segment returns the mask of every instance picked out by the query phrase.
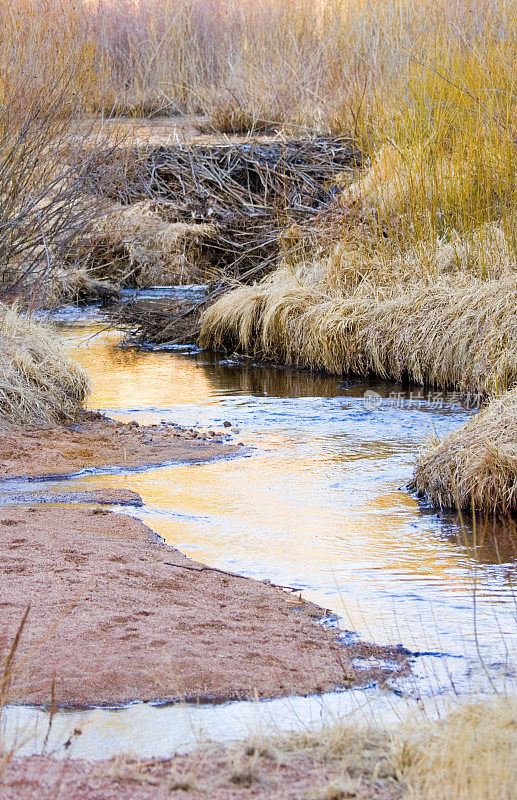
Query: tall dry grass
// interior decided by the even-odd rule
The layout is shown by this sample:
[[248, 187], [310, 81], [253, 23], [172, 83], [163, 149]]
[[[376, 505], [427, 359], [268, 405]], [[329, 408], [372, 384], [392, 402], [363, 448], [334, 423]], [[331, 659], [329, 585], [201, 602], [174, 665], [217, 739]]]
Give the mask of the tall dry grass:
[[514, 800], [517, 796], [517, 707], [515, 696], [502, 697], [460, 702], [437, 720], [406, 720], [396, 729], [391, 731], [336, 724], [318, 731], [293, 734], [273, 740], [265, 737], [245, 744], [246, 749], [267, 752], [280, 763], [288, 763], [289, 758], [302, 756], [321, 766], [322, 778], [329, 771], [338, 777], [322, 783], [320, 795], [327, 798], [366, 796], [372, 779], [386, 797], [401, 797], [407, 800]]
[[[72, 40], [83, 68], [74, 78], [76, 91], [92, 109], [140, 114], [163, 112], [209, 113], [222, 127], [238, 128], [263, 125], [305, 127], [321, 130], [370, 132], [393, 118], [406, 129], [408, 107], [418, 113], [420, 126], [425, 126], [419, 113], [428, 98], [441, 101], [432, 86], [436, 69], [448, 80], [450, 95], [458, 97], [457, 112], [496, 114], [503, 121], [508, 110], [508, 97], [497, 92], [501, 81], [514, 85], [512, 59], [515, 55], [515, 0], [273, 0], [103, 0], [14, 0], [3, 10], [3, 18], [14, 20], [34, 43], [45, 72], [55, 70]], [[42, 42], [34, 31], [45, 29], [47, 39]], [[471, 92], [474, 78], [480, 93]], [[427, 127], [433, 124], [429, 113]]]
[[20, 315], [15, 309], [0, 305], [0, 425], [13, 424], [17, 425], [44, 424], [71, 419], [80, 411], [89, 389], [89, 381], [83, 369], [70, 358], [54, 332], [48, 327]]
[[517, 0], [437, 0], [290, 0], [96, 0], [15, 0], [0, 11], [0, 92], [25, 104], [58, 86], [74, 99], [59, 115], [81, 111], [142, 114], [163, 111], [207, 114], [217, 128], [227, 130], [269, 127], [293, 130], [353, 132], [367, 153], [376, 154], [372, 174], [350, 190], [344, 185], [343, 200], [347, 206], [360, 205], [380, 222], [385, 238], [407, 242], [465, 232], [497, 218], [515, 242], [515, 172], [516, 100]]
[[413, 726], [406, 731], [401, 731], [392, 743], [391, 748], [394, 766], [406, 786], [405, 796], [409, 800], [515, 800], [517, 792], [517, 704], [514, 695], [497, 699], [474, 702], [461, 702], [445, 717], [440, 720]]
[[[486, 395], [503, 390], [517, 381], [517, 269], [514, 260], [500, 261], [496, 253], [490, 262], [489, 277], [478, 277], [478, 254], [462, 268], [458, 262], [460, 249], [468, 253], [468, 240], [460, 239], [455, 249], [448, 243], [434, 242], [434, 249], [427, 247], [425, 259], [418, 250], [396, 258], [389, 264], [374, 255], [338, 248], [327, 260], [297, 267], [286, 265], [258, 284], [241, 287], [223, 296], [204, 313], [200, 344], [216, 348], [246, 352], [296, 366], [324, 370], [333, 374], [373, 375]], [[507, 250], [509, 244], [498, 227], [495, 241]], [[485, 252], [483, 271], [488, 267], [489, 257]], [[487, 231], [478, 231], [476, 235], [488, 239]]]
[[470, 509], [474, 507], [488, 512], [495, 511], [505, 512], [517, 510], [517, 389], [513, 389], [491, 403], [460, 429], [451, 433], [441, 441], [433, 437], [420, 455], [411, 488], [426, 497], [438, 507]]
[[259, 0], [189, 0], [89, 0], [85, 13], [102, 65], [96, 85], [95, 103], [137, 114], [160, 110], [210, 113], [221, 126], [229, 128], [284, 124], [329, 130], [358, 129], [378, 120], [380, 107], [392, 113], [409, 101], [419, 103], [426, 74], [415, 68], [420, 64], [447, 69], [439, 60], [445, 50], [457, 66], [474, 49], [481, 81], [489, 76], [482, 62], [486, 51], [490, 51], [490, 84], [494, 84], [501, 69], [510, 77], [515, 0], [473, 0], [469, 2], [417, 0]]

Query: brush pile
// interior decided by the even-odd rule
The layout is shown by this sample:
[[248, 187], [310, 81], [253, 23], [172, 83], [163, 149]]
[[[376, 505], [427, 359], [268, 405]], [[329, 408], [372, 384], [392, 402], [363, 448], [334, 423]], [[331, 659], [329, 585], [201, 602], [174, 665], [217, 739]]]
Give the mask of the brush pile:
[[13, 424], [17, 425], [44, 424], [73, 419], [81, 409], [89, 389], [88, 379], [82, 368], [72, 361], [52, 331], [45, 326], [21, 316], [13, 309], [0, 304], [0, 425]]
[[313, 218], [322, 207], [333, 201], [336, 191], [333, 179], [359, 166], [361, 156], [350, 140], [333, 138], [306, 139], [286, 141], [279, 140], [211, 145], [179, 145], [173, 148], [162, 148], [151, 150], [148, 159], [152, 175], [150, 190], [153, 197], [162, 199], [166, 204], [170, 221], [184, 221], [216, 225], [219, 231], [218, 262], [231, 277], [246, 278], [258, 267], [262, 270], [278, 258], [280, 240], [288, 223], [303, 222]]
[[[205, 282], [214, 282], [213, 301], [224, 286], [237, 280], [246, 283], [270, 271], [287, 253], [305, 252], [310, 244], [312, 224], [324, 210], [335, 206], [337, 176], [352, 175], [360, 160], [360, 154], [347, 139], [323, 138], [307, 139], [291, 141], [278, 140], [209, 145], [194, 144], [138, 150], [134, 184], [130, 180], [115, 193], [118, 204], [97, 228], [91, 250], [90, 268], [95, 277], [113, 279], [125, 285], [143, 287]], [[114, 311], [117, 323], [127, 325], [133, 340], [175, 343], [195, 339], [199, 332], [200, 305], [196, 303], [189, 307], [162, 304], [160, 309], [130, 308], [127, 304]]]
[[[334, 201], [338, 190], [335, 184], [337, 176], [352, 175], [361, 160], [361, 155], [347, 138], [306, 138], [302, 140], [250, 140], [246, 142], [208, 145], [184, 144], [155, 148], [139, 148], [134, 152], [133, 165], [129, 165], [125, 184], [111, 183], [112, 198], [125, 205], [139, 201], [151, 201], [151, 210], [169, 224], [209, 225], [217, 231], [217, 240], [210, 241], [210, 254], [214, 268], [222, 269], [227, 277], [245, 280], [263, 273], [280, 257], [286, 229], [290, 223], [303, 223], [313, 219], [321, 209]], [[105, 191], [104, 177], [100, 174], [91, 178]]]
[[208, 292], [188, 297], [175, 298], [141, 299], [137, 295], [133, 300], [111, 305], [107, 310], [115, 326], [127, 329], [126, 344], [144, 346], [151, 344], [157, 345], [190, 344], [197, 342], [201, 325], [201, 316], [213, 298], [225, 290], [219, 285], [215, 283], [212, 288], [208, 287]]

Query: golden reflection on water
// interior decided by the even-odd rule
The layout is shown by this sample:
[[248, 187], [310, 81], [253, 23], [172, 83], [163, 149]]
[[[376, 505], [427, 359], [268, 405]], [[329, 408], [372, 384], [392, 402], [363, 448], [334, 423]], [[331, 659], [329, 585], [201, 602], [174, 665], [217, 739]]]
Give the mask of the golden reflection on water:
[[[90, 476], [76, 481], [89, 488], [111, 485], [128, 487], [140, 493], [148, 509], [140, 517], [169, 543], [200, 561], [281, 581], [304, 582], [308, 587], [305, 595], [345, 616], [353, 627], [378, 633], [390, 629], [388, 637], [400, 641], [400, 625], [387, 622], [394, 617], [394, 593], [406, 591], [403, 586], [437, 590], [444, 595], [471, 594], [467, 552], [433, 523], [422, 523], [419, 503], [394, 483], [374, 482], [355, 452], [349, 453], [347, 436], [322, 436], [291, 430], [288, 421], [252, 436], [253, 454], [250, 458], [195, 465], [177, 465], [128, 475]], [[198, 364], [192, 359], [170, 353], [136, 352], [115, 348], [118, 335], [110, 331], [83, 344], [74, 352], [92, 377], [93, 389], [90, 404], [92, 408], [144, 409], [136, 415], [146, 422], [145, 407], [174, 408], [215, 404], [221, 392], [272, 394], [275, 390], [275, 373], [252, 371], [253, 381], [246, 381], [246, 370], [226, 371], [219, 366]], [[294, 373], [277, 372], [276, 392], [301, 396], [330, 395], [329, 381], [305, 376], [296, 385]], [[365, 461], [389, 459], [394, 443], [363, 442], [361, 454]], [[406, 622], [407, 626], [423, 625], [420, 606], [415, 605]], [[490, 551], [488, 538], [481, 557], [496, 564], [501, 555]], [[69, 335], [72, 345], [85, 336], [84, 331]]]
[[89, 336], [82, 327], [78, 336], [71, 339], [80, 343], [74, 350], [73, 355], [87, 370], [92, 383], [92, 389], [88, 402], [89, 408], [139, 408], [143, 406], [173, 406], [178, 404], [201, 403], [212, 393], [211, 384], [202, 371], [187, 361], [179, 362], [167, 353], [149, 353], [116, 347], [122, 335], [115, 331], [107, 331], [96, 335], [96, 328], [91, 331]]

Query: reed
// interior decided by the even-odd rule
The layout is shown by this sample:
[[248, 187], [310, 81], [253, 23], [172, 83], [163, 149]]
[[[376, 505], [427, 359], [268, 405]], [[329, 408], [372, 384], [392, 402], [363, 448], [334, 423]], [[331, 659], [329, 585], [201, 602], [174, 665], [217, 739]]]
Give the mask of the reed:
[[499, 227], [490, 231], [477, 230], [472, 238], [495, 241], [492, 257], [486, 250], [480, 266], [478, 249], [471, 250], [471, 237], [451, 243], [430, 242], [423, 255], [424, 246], [395, 256], [390, 263], [374, 251], [370, 256], [364, 248], [346, 249], [339, 245], [328, 259], [311, 264], [286, 265], [254, 286], [243, 286], [220, 298], [203, 314], [201, 345], [247, 352], [289, 364], [339, 374], [372, 375], [485, 395], [504, 390], [517, 380], [516, 270], [507, 240]]

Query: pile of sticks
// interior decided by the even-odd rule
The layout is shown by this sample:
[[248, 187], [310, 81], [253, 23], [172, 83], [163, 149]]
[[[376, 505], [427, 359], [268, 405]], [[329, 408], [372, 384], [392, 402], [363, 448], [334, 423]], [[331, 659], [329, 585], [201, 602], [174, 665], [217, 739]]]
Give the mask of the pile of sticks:
[[[197, 321], [202, 309], [235, 282], [250, 282], [260, 278], [288, 253], [307, 247], [312, 222], [335, 203], [338, 190], [334, 180], [338, 174], [349, 172], [351, 176], [361, 164], [361, 154], [349, 139], [320, 137], [295, 140], [251, 140], [239, 143], [217, 144], [178, 144], [145, 150], [145, 170], [139, 170], [140, 180], [145, 173], [145, 185], [140, 184], [140, 197], [151, 198], [160, 214], [170, 222], [187, 221], [214, 225], [218, 232], [217, 241], [210, 243], [210, 257], [218, 277], [203, 303], [147, 309], [140, 302], [134, 309], [126, 305], [117, 312], [116, 323], [127, 326], [131, 342], [180, 343], [195, 340], [198, 330]], [[294, 225], [302, 229], [302, 236], [291, 240], [288, 233]]]
[[360, 163], [361, 155], [349, 140], [335, 137], [284, 141], [279, 140], [209, 145], [181, 145], [151, 150], [147, 156], [150, 173], [149, 193], [166, 205], [170, 221], [208, 222], [217, 226], [220, 232], [218, 264], [227, 276], [246, 280], [260, 269], [264, 272], [278, 258], [282, 234], [290, 224], [305, 222], [334, 200], [336, 191], [332, 183], [337, 174], [354, 170]]

